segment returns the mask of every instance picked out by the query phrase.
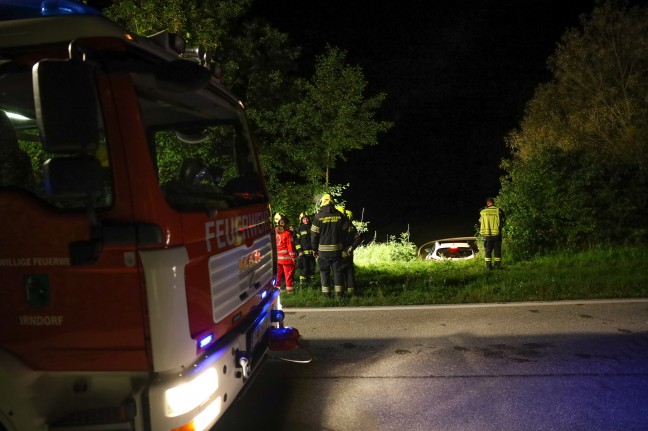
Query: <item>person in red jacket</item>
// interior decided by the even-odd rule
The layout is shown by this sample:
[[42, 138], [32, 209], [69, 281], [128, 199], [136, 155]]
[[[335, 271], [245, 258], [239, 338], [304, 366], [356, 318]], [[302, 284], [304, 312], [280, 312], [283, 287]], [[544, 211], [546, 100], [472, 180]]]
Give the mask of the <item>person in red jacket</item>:
[[293, 282], [296, 260], [296, 250], [292, 233], [288, 230], [286, 218], [282, 217], [275, 228], [277, 257], [277, 276], [275, 286], [281, 286], [282, 281], [285, 279], [285, 288], [287, 293], [293, 292]]

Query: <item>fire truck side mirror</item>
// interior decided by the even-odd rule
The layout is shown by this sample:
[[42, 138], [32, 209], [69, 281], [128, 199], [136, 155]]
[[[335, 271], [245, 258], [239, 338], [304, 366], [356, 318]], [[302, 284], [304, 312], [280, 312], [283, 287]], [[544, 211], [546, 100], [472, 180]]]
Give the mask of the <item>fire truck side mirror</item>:
[[32, 70], [36, 116], [41, 135], [44, 151], [56, 154], [92, 154], [96, 151], [99, 142], [98, 107], [96, 91], [91, 65], [77, 60], [44, 59], [37, 63]]
[[101, 173], [102, 169], [100, 163], [97, 159], [91, 156], [77, 156], [75, 157], [58, 157], [47, 160], [43, 166], [43, 176], [46, 193], [53, 197], [66, 200], [85, 199], [101, 195], [102, 187]]

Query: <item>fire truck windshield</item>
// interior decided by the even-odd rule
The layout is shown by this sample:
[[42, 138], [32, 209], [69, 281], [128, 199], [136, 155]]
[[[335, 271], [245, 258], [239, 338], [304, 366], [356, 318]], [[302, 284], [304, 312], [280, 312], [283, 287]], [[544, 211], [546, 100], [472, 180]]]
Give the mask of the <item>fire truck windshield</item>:
[[209, 90], [183, 93], [169, 92], [149, 85], [150, 80], [145, 77], [133, 76], [139, 91], [140, 110], [145, 123], [152, 158], [157, 170], [160, 187], [168, 203], [174, 208], [184, 211], [218, 210], [243, 206], [264, 201], [257, 162], [246, 120], [240, 106], [222, 95]]

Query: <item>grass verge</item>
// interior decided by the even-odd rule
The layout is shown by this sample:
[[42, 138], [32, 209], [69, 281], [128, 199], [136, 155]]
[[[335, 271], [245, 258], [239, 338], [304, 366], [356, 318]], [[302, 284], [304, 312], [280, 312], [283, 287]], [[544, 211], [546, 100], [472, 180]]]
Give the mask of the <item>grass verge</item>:
[[364, 260], [360, 256], [356, 256], [356, 281], [362, 293], [348, 298], [322, 298], [318, 283], [298, 290], [290, 295], [282, 294], [282, 304], [286, 307], [375, 306], [440, 304], [481, 303], [629, 298], [648, 297], [648, 245], [608, 248], [597, 248], [576, 252], [567, 251], [541, 256], [531, 260], [506, 264], [506, 254], [504, 254], [504, 269], [496, 271], [485, 271], [482, 256], [469, 261], [441, 262], [428, 262], [419, 260], [397, 261], [388, 258], [383, 260], [373, 258]]

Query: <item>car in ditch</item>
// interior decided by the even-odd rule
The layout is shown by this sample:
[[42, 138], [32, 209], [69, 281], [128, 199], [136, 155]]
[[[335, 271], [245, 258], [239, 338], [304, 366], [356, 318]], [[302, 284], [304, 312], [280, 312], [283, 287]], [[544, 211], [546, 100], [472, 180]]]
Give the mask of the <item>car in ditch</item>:
[[478, 251], [477, 242], [477, 238], [473, 236], [471, 237], [460, 237], [439, 239], [428, 242], [419, 247], [417, 254], [419, 258], [428, 261], [444, 261], [467, 260], [475, 258]]

